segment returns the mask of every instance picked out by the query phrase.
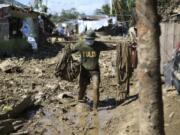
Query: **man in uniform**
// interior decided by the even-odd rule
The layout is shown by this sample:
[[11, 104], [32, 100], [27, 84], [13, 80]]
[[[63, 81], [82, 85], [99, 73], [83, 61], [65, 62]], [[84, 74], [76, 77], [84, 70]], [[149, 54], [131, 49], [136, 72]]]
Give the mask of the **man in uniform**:
[[99, 100], [99, 90], [100, 78], [99, 59], [100, 51], [111, 50], [115, 49], [116, 48], [115, 46], [107, 45], [102, 42], [98, 41], [95, 41], [96, 35], [94, 31], [87, 31], [86, 33], [85, 40], [75, 45], [75, 46], [71, 51], [71, 53], [80, 52], [81, 56], [81, 70], [80, 74], [79, 85], [80, 89], [78, 95], [78, 100], [79, 102], [83, 102], [83, 100], [87, 86], [88, 85], [90, 84], [90, 79], [92, 80], [93, 88], [93, 109], [97, 109]]

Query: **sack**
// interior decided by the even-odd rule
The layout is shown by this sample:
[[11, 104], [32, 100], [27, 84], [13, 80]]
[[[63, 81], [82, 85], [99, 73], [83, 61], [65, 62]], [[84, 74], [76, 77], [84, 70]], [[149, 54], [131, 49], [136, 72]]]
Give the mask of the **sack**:
[[72, 56], [72, 55], [69, 54], [68, 50], [63, 49], [62, 54], [60, 56], [59, 62], [57, 64], [55, 70], [55, 75], [58, 79], [59, 78], [63, 80], [66, 80], [71, 82], [75, 80], [78, 76], [80, 72], [80, 64], [79, 62], [74, 60]]

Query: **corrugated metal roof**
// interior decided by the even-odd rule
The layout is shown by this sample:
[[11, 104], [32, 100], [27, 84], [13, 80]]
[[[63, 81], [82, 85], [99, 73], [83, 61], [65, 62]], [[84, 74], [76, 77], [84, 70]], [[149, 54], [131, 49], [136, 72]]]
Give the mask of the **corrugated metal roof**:
[[0, 4], [0, 8], [3, 8], [11, 6], [8, 4]]

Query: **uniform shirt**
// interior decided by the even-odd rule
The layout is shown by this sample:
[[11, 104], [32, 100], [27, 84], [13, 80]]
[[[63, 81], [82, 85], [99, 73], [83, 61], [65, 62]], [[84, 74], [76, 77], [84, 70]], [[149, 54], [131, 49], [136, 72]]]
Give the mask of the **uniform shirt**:
[[74, 48], [72, 49], [72, 53], [76, 52], [80, 52], [81, 56], [81, 62], [83, 67], [88, 70], [99, 70], [99, 59], [100, 51], [111, 50], [115, 49], [115, 46], [113, 46], [107, 45], [102, 42], [98, 41], [94, 41], [94, 44], [92, 45], [87, 45], [85, 41], [83, 41], [81, 42], [76, 44]]

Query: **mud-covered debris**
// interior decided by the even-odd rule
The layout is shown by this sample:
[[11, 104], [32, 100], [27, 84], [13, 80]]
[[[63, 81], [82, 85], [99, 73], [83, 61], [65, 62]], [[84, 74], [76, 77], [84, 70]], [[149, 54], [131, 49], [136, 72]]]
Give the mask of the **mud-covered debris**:
[[4, 135], [9, 134], [18, 130], [22, 127], [23, 121], [21, 120], [11, 119], [7, 119], [5, 120], [0, 120], [0, 131], [1, 135]]
[[10, 113], [11, 116], [17, 116], [30, 107], [33, 106], [35, 101], [32, 96], [28, 95], [23, 97], [22, 97], [21, 101], [17, 104], [15, 105], [13, 109]]
[[76, 111], [80, 114], [82, 113], [86, 113], [90, 112], [90, 108], [87, 104], [83, 103], [78, 103], [76, 107]]
[[162, 21], [174, 21], [174, 19], [177, 20], [172, 16], [174, 15], [178, 15], [180, 12], [179, 0], [170, 0], [166, 5], [162, 6], [159, 7], [158, 10], [159, 15], [162, 17]]
[[43, 100], [44, 94], [46, 94], [41, 91], [40, 91], [35, 95], [34, 99], [35, 97], [35, 103], [33, 104], [38, 105], [40, 105], [42, 100]]
[[23, 69], [18, 65], [14, 62], [8, 59], [8, 60], [3, 61], [0, 65], [0, 70], [6, 73], [22, 73], [23, 71]]
[[173, 86], [165, 86], [163, 89], [164, 92], [168, 92], [175, 91], [175, 87]]
[[5, 105], [4, 107], [3, 105], [2, 111], [4, 112], [8, 112], [13, 110], [12, 105]]
[[29, 95], [24, 95], [26, 96], [22, 96], [16, 104], [12, 106], [13, 105], [6, 105], [3, 107], [4, 111], [0, 113], [0, 134], [3, 135], [4, 135], [16, 132], [17, 131], [22, 128], [24, 121], [20, 119], [14, 119], [18, 117], [19, 118], [24, 111], [30, 107], [34, 105], [35, 100]]
[[0, 133], [3, 135], [10, 133], [13, 131], [14, 131], [13, 125], [11, 124], [15, 121], [12, 119], [7, 119], [5, 120], [0, 120]]
[[45, 71], [41, 69], [36, 67], [34, 70], [35, 73], [38, 74], [38, 77], [42, 77], [44, 72], [45, 72]]
[[57, 90], [59, 88], [59, 84], [47, 84], [44, 86], [48, 89], [53, 90]]
[[176, 113], [172, 112], [169, 114], [169, 118], [173, 118], [175, 114]]
[[59, 99], [70, 98], [74, 98], [71, 92], [64, 92], [60, 94], [56, 97]]
[[9, 117], [16, 117], [20, 115], [27, 109], [33, 105], [34, 105], [35, 100], [30, 96], [23, 96], [25, 97], [21, 97], [20, 101], [18, 101], [18, 103], [13, 106], [6, 106], [6, 105], [4, 106], [6, 110], [2, 112], [1, 111], [0, 118], [1, 119], [7, 119]]
[[13, 133], [9, 135], [28, 135], [28, 131], [21, 131], [17, 133]]

